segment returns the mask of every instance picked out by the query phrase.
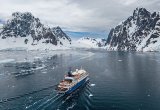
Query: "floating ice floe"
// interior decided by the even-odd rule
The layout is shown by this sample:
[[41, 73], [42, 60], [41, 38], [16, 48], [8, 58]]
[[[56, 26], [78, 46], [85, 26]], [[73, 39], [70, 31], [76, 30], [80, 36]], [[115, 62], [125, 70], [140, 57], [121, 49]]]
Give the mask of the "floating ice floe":
[[93, 95], [94, 94], [89, 94], [89, 97], [92, 97]]
[[91, 87], [92, 85], [92, 87], [96, 85], [94, 84], [90, 84]]
[[0, 64], [6, 63], [15, 62], [15, 59], [3, 59], [5, 60], [0, 60]]
[[42, 55], [48, 55], [45, 53], [39, 53]]
[[43, 74], [46, 74], [48, 72], [46, 71], [42, 71]]
[[43, 58], [41, 57], [37, 57], [39, 56], [35, 57], [34, 56], [34, 60], [39, 60]]
[[35, 69], [31, 69], [34, 71], [35, 70], [40, 70], [46, 67], [47, 66], [43, 65], [39, 67], [36, 67]]
[[120, 62], [122, 62], [122, 60], [117, 60]]
[[152, 95], [149, 94], [146, 96], [150, 97]]

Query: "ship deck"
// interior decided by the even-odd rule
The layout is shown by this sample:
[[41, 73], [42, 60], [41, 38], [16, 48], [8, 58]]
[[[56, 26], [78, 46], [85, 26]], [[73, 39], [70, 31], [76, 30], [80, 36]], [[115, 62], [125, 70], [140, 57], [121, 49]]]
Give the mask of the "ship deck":
[[58, 93], [65, 93], [66, 92], [75, 85], [89, 75], [88, 74], [87, 72], [79, 74], [78, 74], [68, 77], [70, 76], [66, 75], [65, 76], [66, 79], [62, 80], [58, 85], [57, 89]]

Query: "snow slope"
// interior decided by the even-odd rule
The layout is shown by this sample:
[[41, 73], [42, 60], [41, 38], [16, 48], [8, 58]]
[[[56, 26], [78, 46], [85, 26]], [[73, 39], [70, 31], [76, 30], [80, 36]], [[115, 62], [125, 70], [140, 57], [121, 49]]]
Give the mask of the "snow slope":
[[28, 39], [28, 43], [26, 45], [24, 41], [26, 40], [26, 38], [24, 37], [17, 37], [19, 38], [11, 37], [6, 39], [0, 40], [0, 50], [58, 50], [69, 49], [69, 47], [60, 45], [54, 45], [50, 43], [51, 44], [42, 43], [45, 42], [45, 39], [43, 39], [38, 42], [36, 42], [36, 45], [33, 45], [33, 40], [31, 36], [27, 38]]

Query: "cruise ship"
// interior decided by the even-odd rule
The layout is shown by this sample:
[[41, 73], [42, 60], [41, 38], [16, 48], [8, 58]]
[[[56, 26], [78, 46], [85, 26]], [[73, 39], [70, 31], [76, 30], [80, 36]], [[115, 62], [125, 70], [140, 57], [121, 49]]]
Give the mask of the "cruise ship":
[[78, 70], [77, 68], [76, 71], [72, 72], [73, 71], [69, 71], [67, 75], [65, 75], [63, 80], [58, 84], [57, 89], [58, 93], [61, 94], [70, 94], [81, 86], [85, 84], [89, 79], [89, 77], [88, 79], [89, 73], [85, 71], [85, 70], [81, 68], [81, 69]]

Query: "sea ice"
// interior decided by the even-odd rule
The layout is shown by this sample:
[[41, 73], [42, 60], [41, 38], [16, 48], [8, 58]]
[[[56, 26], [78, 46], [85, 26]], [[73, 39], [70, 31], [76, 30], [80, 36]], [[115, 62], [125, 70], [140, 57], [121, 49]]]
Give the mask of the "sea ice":
[[14, 59], [3, 59], [5, 60], [0, 60], [0, 64], [6, 63], [13, 62], [16, 60]]
[[93, 95], [94, 94], [89, 94], [89, 97], [92, 97]]
[[92, 87], [96, 85], [94, 84], [89, 85], [92, 86]]

